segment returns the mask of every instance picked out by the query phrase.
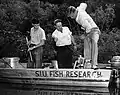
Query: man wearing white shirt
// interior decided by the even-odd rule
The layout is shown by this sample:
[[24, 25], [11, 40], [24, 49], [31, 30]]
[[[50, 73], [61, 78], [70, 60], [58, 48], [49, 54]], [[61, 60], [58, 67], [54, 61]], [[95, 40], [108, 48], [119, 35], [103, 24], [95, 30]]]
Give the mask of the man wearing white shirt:
[[31, 40], [30, 38], [29, 44], [33, 46], [28, 49], [28, 50], [32, 52], [33, 60], [35, 64], [30, 64], [30, 67], [33, 68], [42, 68], [42, 58], [43, 50], [43, 46], [45, 43], [46, 38], [45, 33], [45, 31], [41, 28], [39, 24], [39, 20], [35, 19], [33, 19], [32, 22], [33, 27], [31, 29], [30, 34]]
[[99, 39], [100, 31], [98, 27], [91, 17], [90, 16], [86, 11], [87, 5], [86, 3], [81, 3], [80, 6], [79, 5], [76, 9], [74, 6], [70, 6], [68, 9], [68, 17], [72, 17], [70, 18], [77, 20], [75, 21], [83, 27], [81, 28], [85, 30], [85, 35], [80, 37], [84, 38], [84, 57], [87, 59], [91, 59], [92, 63], [92, 68], [97, 68], [98, 62], [97, 64], [98, 50], [98, 46], [97, 44]]
[[56, 19], [54, 22], [56, 29], [52, 34], [52, 36], [54, 39], [56, 43], [57, 51], [57, 59], [59, 68], [72, 68], [72, 52], [70, 48], [70, 47], [73, 43], [74, 46], [74, 49], [76, 49], [76, 44], [72, 35], [72, 33], [69, 29], [68, 27], [64, 27], [63, 28], [62, 23], [60, 19]]

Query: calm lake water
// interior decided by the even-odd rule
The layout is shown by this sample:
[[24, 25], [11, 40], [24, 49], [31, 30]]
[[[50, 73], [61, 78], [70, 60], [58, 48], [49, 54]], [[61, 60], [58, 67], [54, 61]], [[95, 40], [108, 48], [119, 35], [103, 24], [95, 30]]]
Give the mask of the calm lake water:
[[94, 88], [92, 87], [93, 88], [89, 87], [70, 87], [60, 86], [62, 87], [58, 86], [54, 86], [40, 85], [26, 85], [14, 84], [10, 84], [0, 83], [0, 95], [120, 95], [120, 91], [119, 88], [117, 88], [113, 86], [110, 88]]

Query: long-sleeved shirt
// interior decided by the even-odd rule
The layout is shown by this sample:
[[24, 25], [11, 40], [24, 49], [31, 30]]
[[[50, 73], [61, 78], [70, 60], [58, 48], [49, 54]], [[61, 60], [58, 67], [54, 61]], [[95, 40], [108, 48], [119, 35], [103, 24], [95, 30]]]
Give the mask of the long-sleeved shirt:
[[86, 33], [89, 33], [90, 32], [92, 28], [97, 27], [98, 27], [91, 17], [90, 16], [86, 11], [87, 5], [86, 3], [81, 3], [80, 6], [77, 7], [78, 15], [77, 13], [76, 22], [81, 25], [82, 25], [82, 26], [86, 31]]

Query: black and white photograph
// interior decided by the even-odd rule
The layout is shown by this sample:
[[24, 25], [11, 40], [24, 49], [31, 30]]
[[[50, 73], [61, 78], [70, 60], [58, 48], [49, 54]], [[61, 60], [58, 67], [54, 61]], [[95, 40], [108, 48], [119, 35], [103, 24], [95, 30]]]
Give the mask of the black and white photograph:
[[0, 95], [120, 95], [120, 0], [0, 0]]

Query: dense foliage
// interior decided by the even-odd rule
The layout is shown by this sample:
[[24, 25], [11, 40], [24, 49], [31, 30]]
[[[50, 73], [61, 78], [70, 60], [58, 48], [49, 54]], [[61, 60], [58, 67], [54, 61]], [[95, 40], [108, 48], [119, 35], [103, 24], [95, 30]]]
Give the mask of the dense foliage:
[[[69, 5], [71, 5], [78, 6], [80, 2], [85, 0], [77, 0], [73, 3], [71, 3], [75, 0], [62, 0], [65, 1], [60, 3], [62, 4], [54, 4], [50, 2], [55, 0], [41, 0], [43, 1], [35, 0], [0, 0], [0, 50], [0, 57], [6, 57], [17, 56], [21, 58], [21, 61], [27, 61], [27, 55], [28, 57], [26, 41], [25, 37], [29, 35], [27, 35], [26, 31], [30, 29], [31, 25], [30, 24], [28, 25], [24, 24], [24, 21], [29, 20], [29, 23], [32, 18], [38, 18], [40, 21], [40, 26], [45, 30], [47, 39], [44, 48], [44, 56], [43, 54], [44, 61], [50, 61], [55, 55], [53, 45], [54, 43], [51, 37], [51, 33], [55, 30], [54, 29], [53, 23], [54, 19], [58, 18], [62, 19], [64, 25], [68, 26], [71, 30], [72, 31], [75, 38], [75, 40], [78, 46], [78, 50], [77, 51], [73, 56], [75, 60], [79, 54], [83, 54], [83, 42], [80, 38], [80, 35], [84, 32], [81, 30], [81, 26], [76, 23], [75, 20], [73, 20], [69, 18], [67, 18], [66, 14], [66, 10]], [[115, 19], [114, 4], [107, 4], [105, 3], [101, 0], [89, 0], [87, 1], [88, 5], [88, 9], [87, 10], [94, 19], [98, 26], [99, 26], [102, 33], [100, 37], [99, 43], [99, 62], [101, 62], [105, 63], [114, 55], [119, 55], [120, 53], [120, 30], [112, 25]], [[27, 27], [28, 29], [25, 28]]]

